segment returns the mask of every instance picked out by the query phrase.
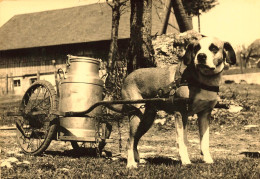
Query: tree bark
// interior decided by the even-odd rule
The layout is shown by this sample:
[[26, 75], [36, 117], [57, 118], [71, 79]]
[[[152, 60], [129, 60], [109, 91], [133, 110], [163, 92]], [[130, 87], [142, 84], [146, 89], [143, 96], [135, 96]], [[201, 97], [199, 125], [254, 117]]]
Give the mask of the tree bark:
[[152, 22], [152, 0], [131, 0], [131, 5], [130, 28], [130, 43], [128, 51], [128, 63], [127, 68], [129, 73], [136, 69], [141, 68], [155, 66], [153, 56], [153, 52], [151, 36]]
[[107, 4], [111, 7], [112, 11], [112, 19], [111, 38], [110, 48], [109, 52], [108, 57], [107, 63], [108, 61], [107, 67], [107, 71], [108, 75], [105, 82], [106, 95], [111, 96], [109, 97], [116, 98], [118, 95], [119, 97], [120, 92], [118, 92], [117, 87], [121, 84], [118, 84], [118, 79], [117, 81], [118, 75], [117, 70], [115, 66], [116, 60], [117, 62], [119, 58], [118, 45], [118, 39], [119, 23], [121, 14], [120, 10], [121, 6], [123, 6], [125, 2], [125, 1], [120, 2], [120, 0], [115, 0], [112, 2], [108, 2], [108, 0], [107, 0]]
[[112, 22], [111, 37], [111, 41], [110, 48], [108, 56], [108, 71], [111, 72], [113, 68], [114, 64], [118, 57], [118, 33], [120, 17], [120, 0], [115, 0], [113, 4], [110, 4], [110, 5], [112, 9]]
[[187, 15], [183, 6], [182, 1], [183, 0], [171, 0], [173, 1], [172, 5], [174, 10], [175, 16], [179, 26], [180, 30], [180, 32], [184, 32], [188, 30], [192, 30], [192, 26], [189, 21], [187, 17]]

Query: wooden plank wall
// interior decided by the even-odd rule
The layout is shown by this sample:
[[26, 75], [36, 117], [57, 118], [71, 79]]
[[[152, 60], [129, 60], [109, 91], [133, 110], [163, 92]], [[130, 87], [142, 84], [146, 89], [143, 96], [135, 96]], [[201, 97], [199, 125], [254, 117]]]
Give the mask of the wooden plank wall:
[[[37, 71], [41, 74], [54, 72], [54, 67], [52, 61], [55, 60], [56, 62], [56, 68], [65, 68], [66, 66], [67, 55], [69, 54], [79, 56], [85, 56], [102, 59], [102, 60], [106, 61], [110, 43], [108, 40], [103, 42], [97, 42], [80, 44], [68, 45], [63, 45], [51, 47], [42, 47], [26, 49], [14, 50], [0, 52], [0, 94], [4, 94], [7, 93], [7, 87], [9, 92], [13, 92], [13, 79], [20, 79], [24, 81], [30, 79], [26, 79], [26, 77], [30, 76], [32, 77], [37, 75]], [[22, 83], [24, 90], [30, 86], [28, 82]], [[8, 82], [7, 84], [6, 75], [8, 75]], [[5, 85], [8, 84], [8, 87]], [[25, 86], [23, 84], [27, 85]]]

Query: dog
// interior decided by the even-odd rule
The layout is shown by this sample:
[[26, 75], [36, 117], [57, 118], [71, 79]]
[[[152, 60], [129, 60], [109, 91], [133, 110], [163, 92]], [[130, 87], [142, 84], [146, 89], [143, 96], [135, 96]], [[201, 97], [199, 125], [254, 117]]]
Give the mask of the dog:
[[[135, 70], [126, 77], [122, 87], [122, 99], [127, 100], [132, 100], [152, 98], [156, 97], [158, 95], [158, 91], [168, 91], [173, 88], [171, 84], [176, 84], [176, 76], [180, 76], [181, 80], [187, 83], [187, 86], [182, 86], [176, 89], [176, 93], [178, 97], [188, 97], [191, 102], [187, 109], [185, 106], [181, 105], [174, 114], [175, 118], [176, 138], [180, 159], [183, 165], [191, 164], [188, 154], [187, 147], [187, 121], [189, 115], [198, 114], [198, 119], [201, 153], [203, 156], [203, 161], [206, 163], [214, 163], [209, 151], [209, 121], [212, 110], [216, 104], [218, 99], [218, 91], [221, 81], [221, 75], [226, 65], [232, 65], [236, 63], [236, 56], [233, 48], [230, 43], [222, 41], [214, 37], [203, 37], [203, 38], [188, 45], [182, 61], [177, 65], [172, 65], [166, 68], [144, 68]], [[129, 133], [130, 133], [127, 146], [127, 168], [136, 168], [140, 158], [137, 148], [138, 143], [141, 137], [149, 130], [153, 123], [156, 115], [156, 108], [154, 105], [146, 104], [127, 105], [135, 108], [137, 112], [133, 112], [129, 114], [130, 129]]]

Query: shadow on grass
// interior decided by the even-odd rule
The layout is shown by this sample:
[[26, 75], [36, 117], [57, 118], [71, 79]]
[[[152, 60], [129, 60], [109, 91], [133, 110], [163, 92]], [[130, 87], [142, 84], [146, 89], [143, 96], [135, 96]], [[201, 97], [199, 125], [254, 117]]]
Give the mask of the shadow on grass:
[[260, 152], [242, 152], [239, 154], [243, 154], [247, 157], [252, 158], [260, 158]]
[[148, 163], [155, 165], [163, 165], [161, 164], [170, 165], [181, 165], [181, 161], [172, 159], [167, 157], [159, 156], [155, 157], [150, 157], [145, 159], [147, 162]]
[[[77, 149], [74, 149], [62, 151], [46, 151], [45, 154], [47, 155], [60, 156], [64, 156], [76, 158], [83, 157], [100, 157], [100, 156], [97, 152], [95, 148], [81, 148]], [[101, 156], [104, 157], [111, 157], [112, 155], [113, 154], [109, 151], [105, 151], [105, 150], [103, 151]]]
[[[166, 164], [164, 165], [171, 166], [182, 165], [182, 164], [181, 160], [176, 160], [168, 157], [162, 156], [159, 156], [155, 157], [150, 157], [145, 159], [147, 162], [148, 163], [156, 165]], [[199, 164], [205, 164], [205, 162], [200, 159], [196, 159], [191, 161], [193, 163], [186, 165], [184, 166], [191, 166]]]

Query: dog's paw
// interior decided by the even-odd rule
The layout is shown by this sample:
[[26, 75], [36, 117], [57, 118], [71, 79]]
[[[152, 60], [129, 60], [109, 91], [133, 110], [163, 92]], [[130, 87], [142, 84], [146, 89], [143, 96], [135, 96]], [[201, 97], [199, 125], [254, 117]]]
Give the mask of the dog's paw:
[[180, 157], [182, 164], [183, 165], [187, 165], [191, 164], [191, 161], [190, 160], [187, 151], [186, 153], [184, 152], [182, 151], [184, 150], [181, 150], [182, 152], [180, 152]]
[[130, 162], [132, 163], [127, 163], [127, 168], [132, 169], [137, 168], [137, 162]]
[[206, 156], [208, 157], [204, 156], [203, 159], [204, 162], [208, 164], [210, 164], [214, 163], [213, 158], [212, 160], [211, 156]]
[[182, 163], [182, 165], [190, 165], [191, 163], [191, 161], [189, 160], [185, 161], [181, 161]]

